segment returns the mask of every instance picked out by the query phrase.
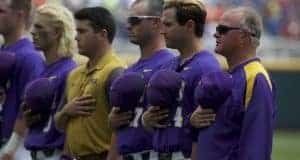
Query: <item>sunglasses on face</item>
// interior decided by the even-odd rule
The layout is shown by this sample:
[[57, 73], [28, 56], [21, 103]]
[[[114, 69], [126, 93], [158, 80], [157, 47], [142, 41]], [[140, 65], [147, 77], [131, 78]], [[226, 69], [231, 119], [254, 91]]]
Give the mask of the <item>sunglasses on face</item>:
[[233, 30], [239, 30], [242, 28], [236, 27], [231, 27], [224, 25], [218, 25], [216, 28], [216, 32], [217, 32], [221, 35], [225, 34], [230, 31]]
[[140, 24], [142, 20], [147, 19], [160, 19], [160, 17], [156, 16], [131, 16], [127, 18], [127, 22], [131, 25], [136, 25]]
[[220, 34], [221, 35], [223, 35], [227, 33], [232, 30], [240, 30], [250, 34], [250, 35], [254, 37], [256, 36], [255, 34], [245, 30], [239, 27], [232, 27], [224, 25], [218, 25], [216, 28], [216, 32]]

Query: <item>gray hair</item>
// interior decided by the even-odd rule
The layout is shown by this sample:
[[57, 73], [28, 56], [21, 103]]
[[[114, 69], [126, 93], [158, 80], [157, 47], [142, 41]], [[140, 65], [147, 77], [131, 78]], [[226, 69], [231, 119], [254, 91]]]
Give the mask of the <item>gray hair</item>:
[[146, 2], [147, 8], [147, 14], [150, 16], [161, 16], [163, 11], [163, 7], [164, 1], [162, 0], [137, 0], [131, 5], [134, 5], [141, 2]]
[[239, 7], [232, 10], [233, 12], [237, 12], [242, 13], [242, 17], [240, 20], [240, 27], [245, 30], [251, 34], [251, 43], [256, 47], [258, 47], [260, 43], [260, 39], [263, 31], [263, 25], [261, 16], [259, 15], [257, 11], [256, 12], [253, 8], [247, 7]]

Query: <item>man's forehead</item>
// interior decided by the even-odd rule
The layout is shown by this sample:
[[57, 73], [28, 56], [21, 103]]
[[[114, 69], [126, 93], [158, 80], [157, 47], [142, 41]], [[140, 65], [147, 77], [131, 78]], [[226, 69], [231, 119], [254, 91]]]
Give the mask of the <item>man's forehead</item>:
[[166, 8], [168, 9], [164, 9], [162, 16], [162, 18], [164, 18], [171, 19], [175, 17], [175, 8]]
[[129, 11], [130, 16], [133, 16], [146, 15], [147, 11], [147, 5], [146, 1], [141, 1], [143, 2], [134, 3], [131, 7]]
[[235, 26], [241, 23], [240, 22], [240, 21], [243, 15], [243, 13], [241, 12], [234, 11], [228, 10], [230, 11], [226, 11], [221, 17], [219, 23], [222, 24], [226, 25]]
[[205, 10], [206, 7], [205, 6], [203, 0], [167, 0], [163, 1], [167, 4], [170, 3], [176, 3], [189, 4], [193, 4], [198, 6], [202, 9]]
[[0, 4], [3, 5], [5, 5], [10, 6], [11, 2], [11, 0], [0, 0]]
[[86, 28], [90, 26], [90, 21], [88, 20], [76, 20], [76, 24], [77, 28]]

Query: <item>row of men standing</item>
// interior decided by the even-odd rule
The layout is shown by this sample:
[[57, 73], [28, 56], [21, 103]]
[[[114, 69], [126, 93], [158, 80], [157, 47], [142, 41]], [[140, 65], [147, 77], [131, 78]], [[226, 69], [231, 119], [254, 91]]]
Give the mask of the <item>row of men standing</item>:
[[[194, 99], [194, 92], [199, 82], [206, 73], [222, 71], [215, 57], [203, 48], [201, 39], [204, 29], [206, 14], [205, 7], [200, 1], [171, 1], [164, 5], [161, 0], [137, 0], [131, 7], [128, 21], [129, 39], [140, 47], [141, 56], [138, 61], [123, 71], [125, 65], [115, 54], [111, 46], [116, 30], [114, 21], [109, 11], [102, 7], [86, 8], [75, 13], [76, 25], [72, 14], [64, 7], [53, 4], [46, 4], [37, 9], [32, 33], [34, 45], [23, 35], [29, 29], [30, 17], [30, 1], [9, 0], [0, 2], [1, 12], [0, 31], [6, 41], [1, 50], [13, 52], [17, 58], [10, 84], [5, 86], [5, 101], [1, 112], [2, 122], [2, 159], [17, 159], [18, 152], [24, 160], [26, 152], [22, 152], [22, 137], [24, 137], [25, 148], [30, 151], [29, 159], [41, 159], [45, 160], [60, 159], [107, 159], [114, 160], [119, 158], [136, 160], [157, 159], [171, 160], [196, 159], [270, 159], [272, 142], [272, 132], [275, 108], [272, 84], [268, 75], [255, 55], [261, 33], [261, 20], [251, 9], [245, 8], [234, 9], [225, 13], [216, 29], [215, 36], [217, 40], [216, 52], [222, 54], [227, 58], [233, 82], [232, 94], [226, 101], [213, 109], [204, 109], [205, 107], [198, 107]], [[140, 74], [147, 83], [157, 71], [161, 69], [175, 71], [183, 78], [185, 85], [182, 95], [181, 109], [178, 120], [180, 125], [162, 123], [172, 111], [148, 104], [146, 99], [132, 111], [122, 111], [122, 106], [111, 106], [114, 94], [111, 90], [114, 86], [114, 80], [132, 72]], [[30, 90], [30, 86], [40, 82], [42, 78], [51, 79], [55, 89], [55, 94], [48, 114], [35, 114], [31, 105], [22, 102], [26, 95], [41, 94]], [[73, 57], [77, 53], [76, 45], [78, 45], [79, 53], [88, 57], [89, 61], [78, 67]], [[153, 132], [170, 129], [169, 133], [159, 137], [157, 143], [153, 143]], [[138, 84], [128, 81], [123, 81], [121, 86], [129, 88]], [[181, 55], [175, 57], [166, 47], [177, 49]], [[35, 49], [42, 50], [45, 56], [44, 62]], [[173, 109], [178, 112], [178, 105]], [[168, 72], [164, 72], [158, 79]]]

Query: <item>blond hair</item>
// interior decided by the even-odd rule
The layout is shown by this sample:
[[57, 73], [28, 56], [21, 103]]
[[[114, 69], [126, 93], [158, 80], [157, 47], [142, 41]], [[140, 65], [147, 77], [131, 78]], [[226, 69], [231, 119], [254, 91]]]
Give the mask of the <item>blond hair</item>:
[[45, 3], [45, 4], [37, 8], [36, 13], [38, 15], [48, 16], [47, 17], [50, 25], [54, 27], [60, 28], [62, 31], [61, 36], [59, 40], [58, 53], [63, 57], [71, 57], [78, 52], [77, 45], [77, 43], [75, 39], [76, 35], [75, 20], [74, 20], [72, 12], [60, 4], [58, 3]]

